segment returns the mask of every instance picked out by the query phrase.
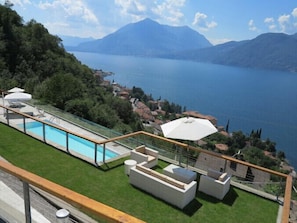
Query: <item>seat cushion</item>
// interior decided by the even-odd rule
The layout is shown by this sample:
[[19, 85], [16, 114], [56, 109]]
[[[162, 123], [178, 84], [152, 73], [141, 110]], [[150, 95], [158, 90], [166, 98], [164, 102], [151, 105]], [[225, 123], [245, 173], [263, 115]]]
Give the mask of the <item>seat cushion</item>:
[[224, 182], [227, 178], [228, 177], [227, 173], [223, 173], [219, 178], [219, 181]]

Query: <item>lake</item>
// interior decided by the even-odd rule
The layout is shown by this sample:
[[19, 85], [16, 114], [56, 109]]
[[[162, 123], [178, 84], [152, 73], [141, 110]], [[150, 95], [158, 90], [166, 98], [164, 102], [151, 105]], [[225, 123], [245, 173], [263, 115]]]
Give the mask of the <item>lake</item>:
[[297, 74], [277, 71], [243, 68], [187, 61], [156, 58], [147, 58], [126, 56], [108, 55], [79, 52], [71, 52], [83, 63], [92, 68], [106, 71], [110, 71], [116, 74], [105, 78], [127, 87], [132, 88], [133, 86], [142, 88], [147, 94], [151, 94], [156, 99], [160, 97], [183, 107], [185, 106], [187, 110], [193, 110], [205, 114], [212, 115], [218, 119], [218, 125], [225, 126], [229, 120], [229, 131], [241, 131], [248, 134], [253, 130], [262, 129], [262, 139], [269, 139], [276, 143], [276, 148], [285, 152], [287, 157], [292, 165], [297, 169], [297, 118], [296, 114], [297, 108]]

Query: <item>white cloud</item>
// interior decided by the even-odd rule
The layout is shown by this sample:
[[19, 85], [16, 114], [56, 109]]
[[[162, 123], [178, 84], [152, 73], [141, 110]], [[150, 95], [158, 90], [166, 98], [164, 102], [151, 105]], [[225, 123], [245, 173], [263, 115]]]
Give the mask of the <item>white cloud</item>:
[[215, 28], [217, 25], [217, 23], [213, 21], [212, 20], [209, 24], [208, 22], [208, 28]]
[[270, 17], [269, 18], [265, 18], [264, 21], [264, 23], [273, 23], [274, 22], [274, 18]]
[[45, 26], [49, 31], [49, 32], [55, 35], [65, 35], [81, 37], [87, 37], [100, 38], [104, 37], [107, 33], [102, 29], [102, 26], [86, 26], [82, 24], [76, 24], [76, 26], [73, 26], [73, 25], [66, 22], [47, 22], [43, 24], [45, 25]]
[[24, 7], [24, 5], [28, 4], [32, 4], [30, 0], [10, 0], [11, 3], [13, 3], [13, 5], [18, 5], [22, 7]]
[[255, 24], [253, 19], [252, 19], [250, 20], [249, 20], [248, 24], [249, 30], [253, 31], [257, 31], [258, 30]]
[[269, 30], [274, 31], [278, 28], [277, 27], [275, 24], [271, 24], [268, 26]]
[[195, 15], [194, 20], [192, 23], [192, 25], [205, 24], [205, 20], [207, 17], [207, 15], [199, 12], [198, 11]]
[[185, 0], [167, 0], [163, 1], [141, 0], [115, 0], [115, 5], [120, 8], [120, 14], [125, 18], [131, 18], [135, 21], [148, 17], [156, 20], [160, 20], [171, 23], [178, 24], [184, 15], [181, 11], [181, 8], [185, 5]]
[[159, 4], [155, 1], [154, 3], [154, 7], [152, 8], [152, 12], [160, 18], [175, 24], [177, 25], [184, 16], [184, 15], [181, 11], [181, 9], [184, 5], [185, 4], [185, 0], [167, 0]]
[[132, 18], [135, 21], [139, 20], [145, 17], [146, 16], [144, 16], [147, 9], [146, 4], [141, 3], [140, 0], [115, 0], [114, 2], [116, 6], [117, 6], [120, 8], [120, 12], [122, 16], [127, 17], [127, 16]]
[[197, 26], [200, 29], [204, 31], [208, 31], [208, 30], [217, 26], [217, 23], [214, 21], [208, 22], [207, 19], [208, 16], [207, 15], [203, 13], [197, 12], [194, 17], [194, 19], [192, 23], [193, 26]]
[[276, 31], [277, 27], [275, 24], [274, 18], [270, 17], [267, 18], [266, 19], [265, 17], [264, 22], [268, 27], [270, 31]]
[[[297, 8], [294, 8], [291, 13], [292, 14], [284, 14], [280, 16], [276, 19], [272, 18], [273, 17], [268, 17], [264, 19], [264, 22], [268, 27], [270, 31], [288, 33], [288, 34], [293, 33], [297, 32], [296, 31], [297, 23], [296, 18], [297, 20]], [[293, 21], [294, 20], [296, 21]]]
[[56, 35], [66, 35], [86, 37], [101, 37], [107, 33], [103, 32], [96, 14], [95, 14], [87, 4], [85, 0], [78, 0], [74, 1], [70, 0], [46, 0], [38, 1], [32, 5], [32, 11], [35, 7], [36, 14], [37, 12], [38, 14], [36, 18], [39, 18], [38, 21], [45, 25], [49, 32]]
[[279, 17], [278, 20], [280, 23], [289, 23], [290, 15], [283, 15]]
[[83, 1], [79, 0], [74, 1], [68, 0], [55, 0], [51, 3], [47, 1], [44, 2], [40, 1], [38, 5], [39, 9], [46, 10], [50, 9], [60, 11], [65, 15], [66, 13], [66, 17], [75, 17], [78, 21], [81, 17], [82, 18], [84, 22], [97, 24], [98, 20], [95, 14], [85, 5]]
[[[292, 14], [293, 18], [296, 18], [297, 20], [297, 8], [294, 8], [291, 14]], [[297, 22], [294, 22], [293, 24], [294, 30], [297, 26]]]
[[278, 20], [281, 31], [282, 32], [286, 32], [287, 29], [290, 24], [290, 15], [283, 15], [279, 17]]
[[292, 16], [296, 18], [297, 16], [297, 8], [294, 8], [291, 14], [292, 14]]

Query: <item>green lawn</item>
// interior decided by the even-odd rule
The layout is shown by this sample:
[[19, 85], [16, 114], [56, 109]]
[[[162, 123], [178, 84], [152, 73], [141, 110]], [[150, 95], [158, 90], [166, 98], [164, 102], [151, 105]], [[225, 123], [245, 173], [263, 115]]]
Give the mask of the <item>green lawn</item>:
[[[201, 193], [197, 192], [196, 199], [187, 206], [183, 211], [173, 207], [133, 187], [129, 183], [129, 178], [124, 173], [123, 159], [112, 163], [103, 168], [97, 168], [83, 161], [72, 157], [65, 153], [55, 149], [3, 124], [0, 124], [0, 155], [15, 165], [32, 172], [36, 174], [108, 205], [148, 222], [196, 222], [206, 223], [211, 222], [245, 223], [256, 222], [266, 223], [276, 222], [278, 207], [278, 203], [263, 199], [236, 188], [232, 187], [223, 201], [217, 200]], [[167, 164], [159, 160], [159, 168], [164, 168]]]

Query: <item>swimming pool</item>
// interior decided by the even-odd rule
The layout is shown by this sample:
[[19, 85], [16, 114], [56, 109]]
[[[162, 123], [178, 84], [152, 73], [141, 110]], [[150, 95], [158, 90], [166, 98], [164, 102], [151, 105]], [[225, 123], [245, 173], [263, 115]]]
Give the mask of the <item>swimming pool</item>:
[[[70, 134], [68, 134], [68, 146], [69, 150], [71, 150], [84, 156], [92, 159], [95, 160], [95, 144], [92, 142], [77, 136]], [[47, 142], [51, 141], [66, 148], [66, 136], [67, 136], [66, 132], [51, 126], [47, 125], [45, 125], [45, 138]], [[40, 122], [28, 122], [30, 123], [26, 123], [26, 131], [32, 133], [41, 137], [43, 137], [43, 124]], [[107, 160], [115, 157], [120, 155], [106, 148], [105, 151], [105, 160]], [[97, 160], [98, 162], [103, 161], [103, 147], [99, 145], [97, 145]], [[22, 123], [19, 127], [23, 127]]]

